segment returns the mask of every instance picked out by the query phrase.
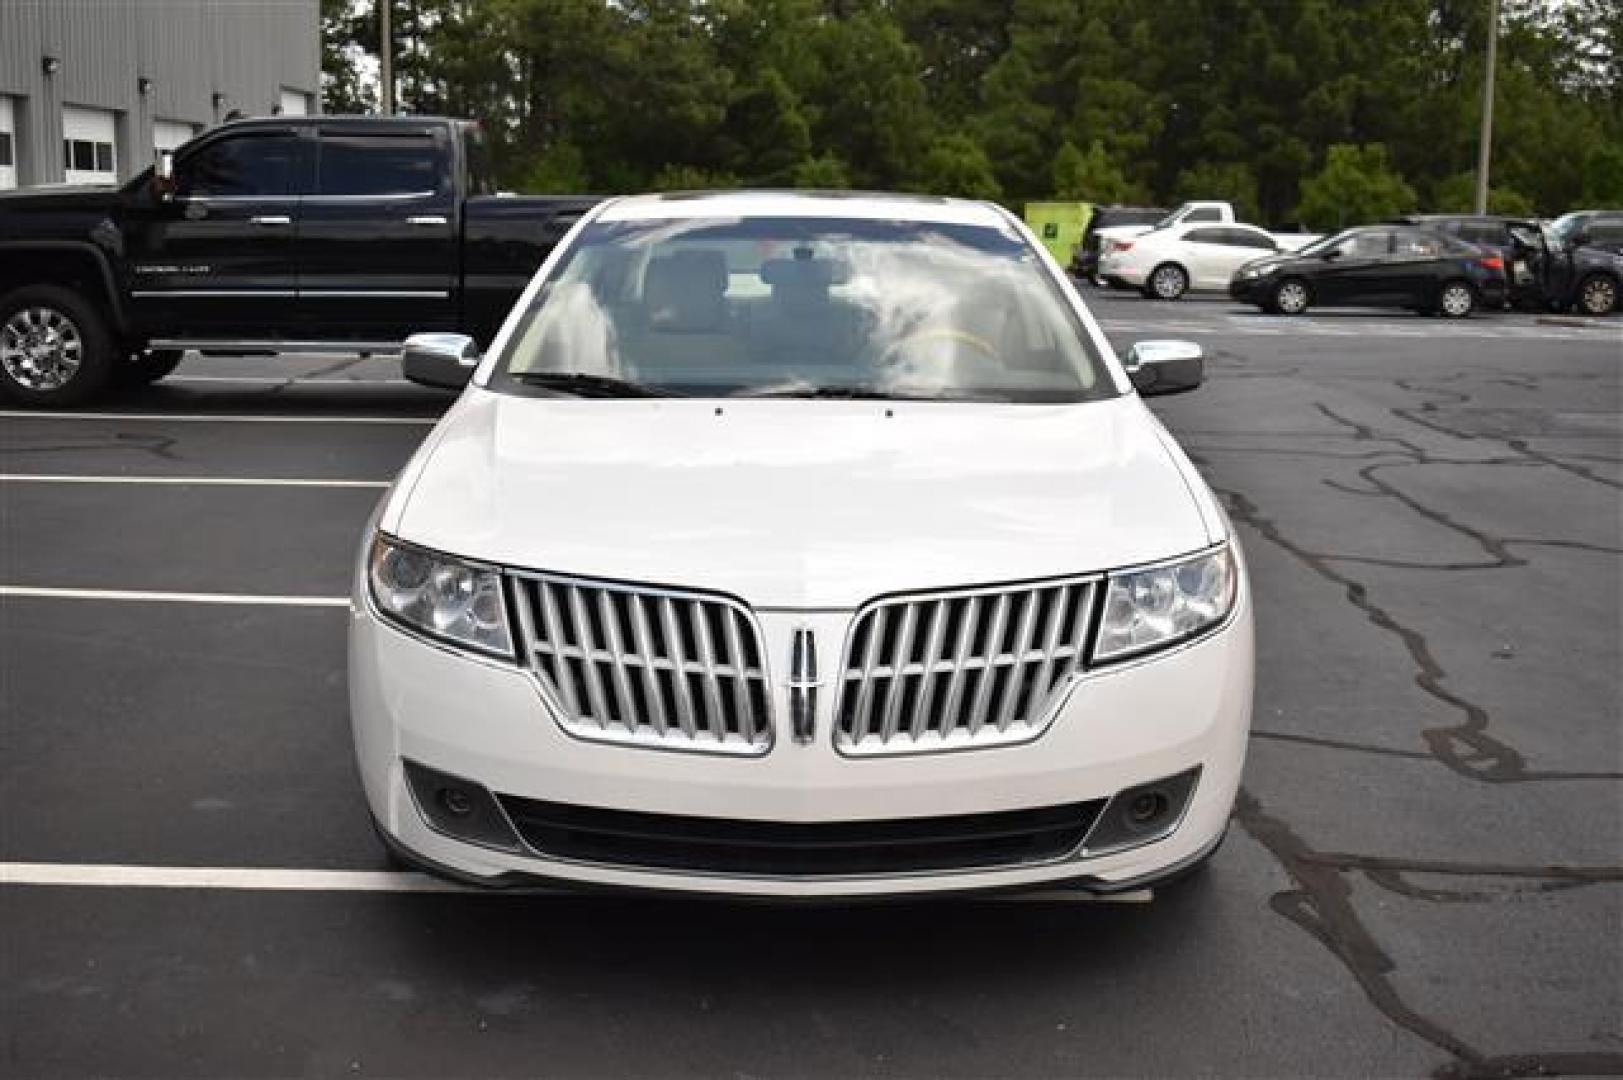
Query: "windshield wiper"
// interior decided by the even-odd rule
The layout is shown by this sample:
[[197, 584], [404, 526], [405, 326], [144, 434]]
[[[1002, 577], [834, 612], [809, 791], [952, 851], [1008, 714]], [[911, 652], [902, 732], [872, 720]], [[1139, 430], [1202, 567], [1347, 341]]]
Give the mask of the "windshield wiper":
[[677, 395], [666, 389], [612, 376], [583, 372], [538, 371], [511, 373], [514, 379], [526, 385], [552, 389], [582, 397], [668, 397]]
[[804, 382], [793, 382], [741, 389], [731, 396], [751, 398], [819, 398], [856, 400], [861, 399], [888, 399], [891, 395], [874, 387], [842, 385], [822, 385]]
[[734, 398], [824, 398], [843, 401], [1010, 401], [1007, 395], [985, 395], [981, 393], [971, 396], [954, 393], [895, 393], [875, 387], [821, 387], [815, 383], [780, 383], [774, 387], [756, 387], [735, 391]]

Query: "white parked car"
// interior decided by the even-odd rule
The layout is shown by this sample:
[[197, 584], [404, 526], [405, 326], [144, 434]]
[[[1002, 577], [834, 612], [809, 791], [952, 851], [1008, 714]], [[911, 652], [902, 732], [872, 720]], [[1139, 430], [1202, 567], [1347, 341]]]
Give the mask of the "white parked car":
[[483, 358], [467, 338], [424, 334], [408, 343], [404, 363], [417, 380], [468, 385], [383, 499], [358, 556], [349, 639], [352, 724], [367, 799], [385, 844], [407, 863], [487, 886], [538, 879], [677, 890], [803, 896], [909, 893], [1056, 884], [1109, 892], [1163, 880], [1201, 864], [1224, 836], [1245, 755], [1253, 682], [1251, 603], [1234, 531], [1195, 468], [1135, 393], [1191, 389], [1202, 376], [1197, 345], [1141, 342], [1122, 364], [1051, 258], [1018, 220], [994, 205], [925, 198], [732, 193], [624, 198], [594, 208], [548, 258]]
[[1117, 286], [1139, 288], [1149, 298], [1172, 300], [1178, 298], [1191, 289], [1226, 290], [1236, 270], [1250, 261], [1285, 250], [1271, 234], [1252, 225], [1232, 224], [1183, 224], [1146, 233], [1131, 240], [1119, 241], [1101, 256], [1099, 271], [1101, 278]]

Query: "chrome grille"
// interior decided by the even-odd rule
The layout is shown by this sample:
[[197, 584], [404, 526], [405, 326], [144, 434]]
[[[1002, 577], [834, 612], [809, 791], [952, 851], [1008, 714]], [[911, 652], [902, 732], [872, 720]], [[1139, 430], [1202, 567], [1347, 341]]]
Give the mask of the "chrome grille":
[[765, 664], [758, 628], [748, 608], [725, 598], [550, 575], [515, 574], [519, 626], [530, 658], [567, 731], [586, 739], [720, 753], [759, 754], [770, 749], [772, 731]]
[[836, 706], [836, 736], [838, 748], [849, 754], [907, 753], [1020, 742], [1036, 737], [1048, 723], [1058, 694], [1082, 663], [1091, 616], [1094, 582], [1086, 578], [1029, 585], [912, 596], [880, 601], [858, 613], [849, 637]]

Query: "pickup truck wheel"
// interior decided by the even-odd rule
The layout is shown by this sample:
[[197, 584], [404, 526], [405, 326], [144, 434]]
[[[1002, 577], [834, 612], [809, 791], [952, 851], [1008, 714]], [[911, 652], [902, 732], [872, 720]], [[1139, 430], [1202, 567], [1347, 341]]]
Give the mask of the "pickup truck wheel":
[[1179, 298], [1188, 290], [1189, 278], [1187, 273], [1179, 264], [1167, 263], [1156, 267], [1150, 275], [1144, 289], [1145, 295], [1151, 299], [1174, 300]]
[[0, 398], [25, 405], [74, 405], [87, 401], [106, 387], [113, 373], [114, 350], [102, 316], [90, 302], [70, 290], [55, 286], [42, 285], [20, 288], [0, 298]]
[[184, 352], [180, 350], [145, 350], [134, 354], [118, 369], [118, 379], [124, 386], [135, 387], [156, 383], [171, 374], [184, 358]]
[[1442, 315], [1449, 318], [1464, 318], [1470, 315], [1476, 305], [1475, 292], [1467, 282], [1453, 281], [1444, 284], [1438, 293], [1435, 308]]
[[1592, 274], [1581, 282], [1578, 292], [1578, 308], [1588, 315], [1601, 316], [1610, 314], [1617, 310], [1619, 299], [1619, 285], [1617, 280], [1605, 274]]

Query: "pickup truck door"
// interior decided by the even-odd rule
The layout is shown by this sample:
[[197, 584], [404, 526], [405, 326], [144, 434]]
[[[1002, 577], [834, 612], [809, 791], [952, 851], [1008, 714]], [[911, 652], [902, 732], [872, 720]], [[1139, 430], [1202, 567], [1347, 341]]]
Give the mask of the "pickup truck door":
[[395, 342], [418, 330], [457, 330], [457, 285], [459, 261], [459, 211], [450, 138], [443, 125], [426, 125], [419, 130], [340, 125], [318, 127], [315, 191], [304, 203], [300, 224], [300, 309], [306, 324], [305, 337], [313, 339]]
[[280, 337], [296, 331], [296, 231], [301, 191], [308, 190], [311, 163], [307, 141], [290, 128], [252, 127], [196, 143], [175, 161], [175, 186], [169, 198], [143, 192], [125, 211], [124, 236], [132, 314], [139, 328], [149, 336], [246, 340]]

